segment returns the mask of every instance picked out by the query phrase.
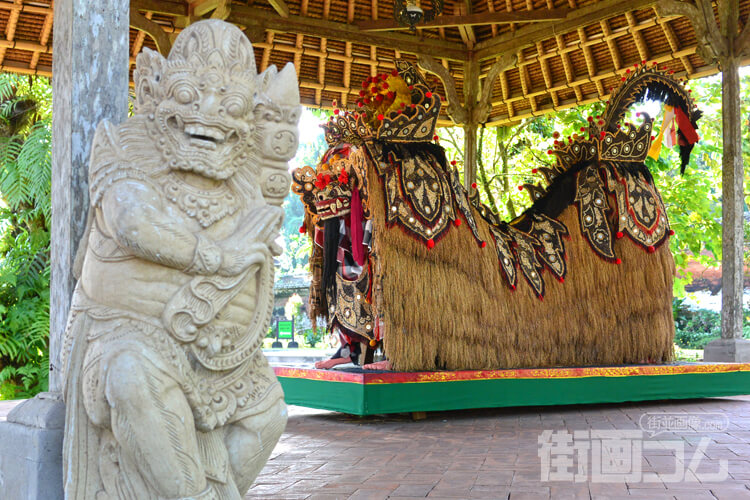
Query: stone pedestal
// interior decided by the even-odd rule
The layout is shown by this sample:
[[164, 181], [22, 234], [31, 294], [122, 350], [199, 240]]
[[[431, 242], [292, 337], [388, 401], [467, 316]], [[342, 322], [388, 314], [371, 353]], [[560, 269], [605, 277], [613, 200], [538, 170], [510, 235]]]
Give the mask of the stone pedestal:
[[707, 344], [704, 351], [704, 360], [711, 362], [733, 362], [750, 363], [750, 340], [736, 338], [730, 339], [725, 339], [721, 338], [713, 341]]
[[34, 398], [19, 404], [8, 414], [6, 422], [0, 422], [0, 497], [4, 500], [63, 500], [62, 471], [62, 448], [64, 432], [65, 407], [58, 393], [41, 393]]

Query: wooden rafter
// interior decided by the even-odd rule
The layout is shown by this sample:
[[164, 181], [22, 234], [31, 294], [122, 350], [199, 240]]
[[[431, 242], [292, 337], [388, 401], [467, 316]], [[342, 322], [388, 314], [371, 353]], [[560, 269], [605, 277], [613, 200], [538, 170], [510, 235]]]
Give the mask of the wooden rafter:
[[596, 23], [600, 21], [654, 4], [656, 0], [632, 0], [628, 1], [616, 0], [604, 0], [571, 11], [564, 19], [549, 26], [537, 23], [519, 29], [514, 33], [504, 34], [489, 40], [479, 42], [475, 48], [476, 55], [480, 60], [494, 56], [495, 54], [522, 49], [533, 45], [538, 41], [549, 39], [553, 35], [558, 35], [575, 30], [579, 27]]
[[356, 26], [345, 23], [315, 18], [292, 15], [284, 19], [269, 11], [240, 5], [233, 5], [232, 11], [227, 21], [244, 26], [259, 26], [269, 30], [285, 33], [291, 32], [342, 41], [348, 41], [365, 45], [371, 45], [384, 48], [400, 50], [416, 54], [439, 55], [453, 60], [462, 61], [469, 59], [467, 52], [462, 44], [434, 39], [419, 39], [406, 34], [394, 33], [364, 32]]
[[[507, 24], [520, 22], [529, 23], [547, 23], [561, 20], [566, 18], [570, 11], [566, 8], [559, 9], [479, 13], [448, 16], [444, 15], [438, 17], [433, 20], [419, 24], [418, 27], [423, 28], [446, 27], [463, 27], [494, 24]], [[395, 20], [389, 19], [374, 21], [361, 21], [356, 25], [364, 31], [382, 31], [406, 30], [410, 28], [399, 25]]]
[[268, 0], [269, 3], [280, 16], [285, 18], [289, 16], [290, 11], [288, 6], [285, 0]]

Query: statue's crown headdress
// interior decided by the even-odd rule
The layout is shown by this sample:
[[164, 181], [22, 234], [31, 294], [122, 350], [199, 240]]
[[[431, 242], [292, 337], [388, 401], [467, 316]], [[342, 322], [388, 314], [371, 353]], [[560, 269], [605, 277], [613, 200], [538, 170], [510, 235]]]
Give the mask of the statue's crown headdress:
[[428, 142], [433, 140], [441, 103], [439, 96], [428, 87], [422, 76], [413, 65], [406, 61], [395, 60], [395, 69], [391, 72], [369, 77], [363, 81], [357, 102], [358, 110], [354, 112], [340, 112], [332, 117], [327, 124], [323, 125], [327, 141], [331, 146], [342, 142], [356, 143], [368, 138], [374, 138], [391, 142]]

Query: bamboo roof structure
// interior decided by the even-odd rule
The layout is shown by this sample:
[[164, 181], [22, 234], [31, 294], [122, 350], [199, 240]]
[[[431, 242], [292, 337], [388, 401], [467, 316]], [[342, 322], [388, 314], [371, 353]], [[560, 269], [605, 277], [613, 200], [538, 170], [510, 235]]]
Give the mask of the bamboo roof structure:
[[[310, 107], [352, 107], [364, 78], [393, 69], [397, 57], [416, 62], [417, 56], [430, 56], [454, 78], [457, 95], [462, 95], [466, 61], [478, 61], [480, 80], [486, 78], [495, 61], [506, 60], [491, 89], [491, 108], [486, 125], [505, 125], [525, 118], [606, 99], [628, 69], [641, 62], [656, 63], [690, 79], [717, 73], [717, 65], [700, 57], [701, 41], [686, 17], [661, 15], [658, 2], [649, 0], [446, 0], [442, 15], [412, 33], [395, 25], [392, 0], [131, 0], [131, 67], [143, 46], [167, 52], [173, 38], [183, 27], [202, 18], [220, 18], [242, 27], [255, 46], [258, 69], [293, 62], [298, 72], [302, 102]], [[52, 75], [53, 0], [0, 0], [0, 70], [25, 74]], [[750, 0], [739, 0], [740, 25], [750, 14]], [[440, 79], [430, 74], [427, 79], [443, 97], [447, 93]]]

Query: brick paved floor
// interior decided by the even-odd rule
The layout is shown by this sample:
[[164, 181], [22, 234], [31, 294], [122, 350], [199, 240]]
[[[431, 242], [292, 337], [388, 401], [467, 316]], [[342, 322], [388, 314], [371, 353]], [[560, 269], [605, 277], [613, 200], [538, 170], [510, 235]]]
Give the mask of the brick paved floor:
[[[330, 500], [337, 499], [512, 499], [622, 499], [735, 500], [750, 499], [750, 396], [671, 402], [563, 407], [527, 408], [428, 413], [426, 420], [414, 421], [407, 415], [362, 418], [331, 412], [291, 407], [288, 426], [269, 461], [246, 498]], [[719, 432], [672, 432], [624, 440], [625, 448], [632, 452], [641, 443], [641, 463], [643, 473], [650, 481], [614, 480], [592, 481], [595, 451], [607, 449], [606, 439], [575, 440], [572, 444], [591, 444], [583, 481], [542, 481], [539, 436], [545, 430], [566, 432], [602, 430], [633, 431], [639, 436], [639, 422], [646, 413], [693, 414], [705, 419], [707, 413], [727, 416], [728, 428]], [[0, 421], [16, 403], [0, 402]], [[678, 460], [674, 447], [675, 443], [684, 445], [684, 456]], [[676, 482], [672, 480], [676, 470], [683, 479]], [[565, 459], [565, 454], [553, 454], [556, 459]]]
[[[414, 421], [407, 415], [362, 418], [331, 412], [291, 407], [288, 426], [269, 461], [246, 498], [331, 500], [336, 499], [509, 499], [618, 499], [625, 498], [697, 500], [702, 499], [750, 499], [750, 396], [670, 402], [564, 407], [526, 408], [428, 413], [426, 420]], [[603, 430], [632, 431], [634, 435], [623, 442], [626, 455], [640, 458], [644, 480], [601, 478], [607, 482], [595, 481], [593, 469], [600, 464], [603, 475], [615, 471], [608, 469], [607, 450], [612, 450], [611, 441], [588, 433], [589, 439], [576, 439], [571, 444], [591, 445], [581, 481], [542, 481], [539, 437], [543, 430], [570, 432]], [[640, 431], [639, 422], [645, 413], [665, 413], [694, 414], [703, 420], [727, 417], [728, 427], [717, 432], [673, 431], [650, 437]], [[553, 459], [564, 460], [566, 455], [552, 452]], [[678, 446], [684, 446], [684, 457], [676, 456]], [[631, 471], [626, 459], [620, 472]]]

